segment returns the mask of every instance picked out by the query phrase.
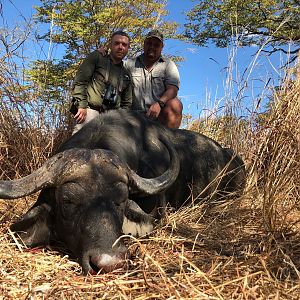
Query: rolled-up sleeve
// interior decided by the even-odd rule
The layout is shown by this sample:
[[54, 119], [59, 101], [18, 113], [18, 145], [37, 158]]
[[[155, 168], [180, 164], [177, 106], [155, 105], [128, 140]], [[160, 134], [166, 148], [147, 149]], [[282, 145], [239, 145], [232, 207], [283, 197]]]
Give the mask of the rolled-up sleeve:
[[167, 60], [167, 65], [165, 71], [165, 84], [168, 85], [173, 85], [177, 87], [179, 90], [180, 84], [180, 77], [178, 69], [176, 65], [173, 61], [169, 60], [168, 62]]

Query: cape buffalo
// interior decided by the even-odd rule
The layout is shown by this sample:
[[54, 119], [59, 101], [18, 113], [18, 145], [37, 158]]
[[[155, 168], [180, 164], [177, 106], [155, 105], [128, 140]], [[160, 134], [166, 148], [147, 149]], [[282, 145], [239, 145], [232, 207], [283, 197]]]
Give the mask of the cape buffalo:
[[215, 141], [203, 135], [180, 129], [173, 130], [162, 127], [156, 122], [147, 118], [142, 113], [119, 110], [102, 114], [89, 123], [68, 140], [62, 144], [57, 154], [50, 158], [42, 167], [26, 177], [10, 181], [0, 181], [0, 198], [7, 199], [19, 198], [37, 191], [42, 190], [36, 202], [22, 218], [12, 225], [12, 230], [17, 232], [26, 245], [31, 247], [46, 244], [53, 240], [60, 240], [79, 259], [84, 273], [101, 271], [108, 272], [123, 265], [127, 250], [120, 236], [124, 233], [142, 235], [152, 230], [154, 220], [162, 217], [167, 203], [177, 209], [184, 203], [188, 203], [187, 199], [201, 200], [205, 198], [216, 199], [232, 193], [240, 194], [245, 184], [245, 169], [242, 159], [227, 148], [223, 148]]

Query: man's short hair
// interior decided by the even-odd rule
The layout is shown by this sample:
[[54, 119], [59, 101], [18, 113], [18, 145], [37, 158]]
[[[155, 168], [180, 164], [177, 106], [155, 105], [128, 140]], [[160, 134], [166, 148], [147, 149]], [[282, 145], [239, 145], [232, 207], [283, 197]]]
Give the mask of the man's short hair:
[[111, 40], [115, 35], [119, 35], [124, 36], [128, 38], [129, 41], [130, 39], [130, 38], [128, 34], [124, 31], [120, 30], [113, 32], [111, 36]]

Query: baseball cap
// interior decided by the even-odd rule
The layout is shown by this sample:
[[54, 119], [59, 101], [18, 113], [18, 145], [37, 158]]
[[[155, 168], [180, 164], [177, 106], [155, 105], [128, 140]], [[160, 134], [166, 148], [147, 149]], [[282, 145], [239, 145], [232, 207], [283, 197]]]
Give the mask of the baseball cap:
[[147, 34], [146, 39], [148, 38], [152, 38], [153, 37], [158, 38], [163, 44], [163, 34], [158, 30], [153, 30], [151, 31]]

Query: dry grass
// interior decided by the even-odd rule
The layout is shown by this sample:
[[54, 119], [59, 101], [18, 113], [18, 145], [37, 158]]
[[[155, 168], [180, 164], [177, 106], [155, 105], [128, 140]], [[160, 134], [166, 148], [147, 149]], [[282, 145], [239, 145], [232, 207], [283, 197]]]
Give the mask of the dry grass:
[[[248, 172], [248, 181], [244, 195], [239, 199], [211, 205], [204, 204], [186, 207], [175, 213], [170, 212], [160, 226], [146, 239], [127, 238], [132, 256], [126, 269], [113, 272], [109, 274], [83, 277], [78, 263], [70, 258], [51, 248], [29, 249], [15, 242], [9, 229], [11, 222], [21, 215], [36, 198], [36, 195], [19, 201], [0, 201], [0, 274], [0, 299], [241, 299], [299, 299], [300, 289], [300, 259], [299, 194], [300, 176], [299, 172], [300, 122], [300, 81], [298, 78], [287, 90], [283, 89], [278, 93], [273, 110], [266, 120], [258, 127], [249, 126], [243, 136], [247, 138], [243, 143], [242, 152], [247, 164]], [[0, 166], [4, 177], [7, 168], [6, 155], [5, 162], [1, 160]], [[2, 156], [9, 147], [6, 141], [1, 139]], [[6, 136], [6, 132], [1, 129], [2, 136]], [[36, 160], [33, 168], [40, 163]]]
[[[300, 291], [298, 268], [300, 259], [299, 238], [298, 231], [282, 233], [276, 237], [266, 231], [263, 225], [262, 211], [252, 206], [253, 199], [244, 198], [221, 204], [212, 209], [203, 205], [185, 208], [178, 212], [169, 215], [165, 221], [149, 238], [129, 241], [132, 257], [126, 269], [103, 275], [82, 277], [79, 264], [50, 248], [29, 250], [15, 243], [8, 228], [10, 221], [2, 222], [0, 247], [1, 277], [1, 294], [4, 299], [85, 299], [91, 298], [116, 299], [271, 299], [297, 299]], [[3, 206], [1, 210], [16, 210], [15, 206], [7, 209]]]

